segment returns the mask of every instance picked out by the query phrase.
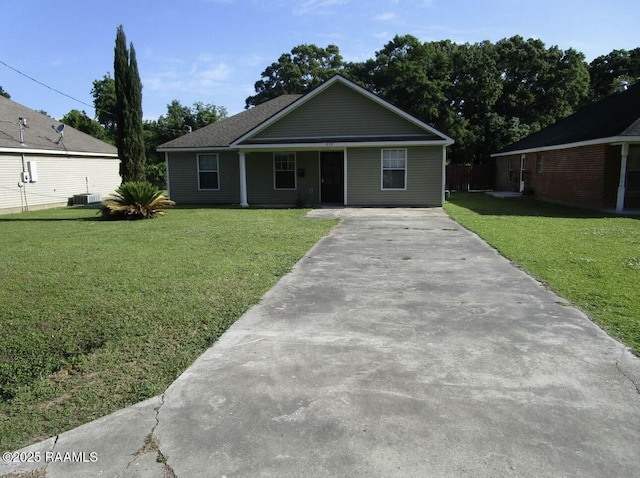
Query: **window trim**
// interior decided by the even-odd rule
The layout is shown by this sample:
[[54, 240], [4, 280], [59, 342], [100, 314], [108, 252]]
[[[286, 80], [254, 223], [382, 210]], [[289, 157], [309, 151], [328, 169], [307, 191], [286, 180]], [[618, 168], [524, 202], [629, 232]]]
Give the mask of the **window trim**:
[[[220, 191], [220, 170], [219, 153], [200, 153], [195, 156], [197, 156], [196, 167], [197, 165], [198, 190], [201, 191]], [[216, 173], [217, 184], [217, 188], [202, 188], [201, 185], [200, 173]], [[215, 158], [216, 164], [216, 170], [201, 170], [200, 163], [200, 158], [205, 156], [211, 156]]]
[[[398, 191], [407, 190], [408, 166], [408, 157], [407, 148], [383, 148], [380, 153], [381, 157], [380, 161], [381, 171], [381, 191]], [[384, 151], [404, 151], [404, 187], [400, 188], [392, 188], [384, 186], [384, 171], [396, 171], [403, 170], [400, 168], [384, 168]]]
[[[296, 152], [281, 151], [279, 152], [273, 152], [273, 189], [277, 191], [290, 191], [297, 190], [297, 157]], [[294, 188], [287, 188], [277, 187], [276, 174], [277, 171], [287, 171], [293, 173], [294, 181]], [[278, 170], [276, 168], [276, 155], [282, 155], [293, 156], [293, 170], [289, 169], [285, 170], [282, 169]]]
[[538, 153], [536, 157], [536, 173], [541, 175], [544, 171], [544, 153]]

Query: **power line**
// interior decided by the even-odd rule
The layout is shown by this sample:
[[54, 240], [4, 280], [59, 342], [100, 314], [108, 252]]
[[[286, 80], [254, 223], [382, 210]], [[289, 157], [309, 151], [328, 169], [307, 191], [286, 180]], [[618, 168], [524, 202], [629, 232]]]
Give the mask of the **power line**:
[[[29, 79], [34, 82], [68, 98], [69, 98], [81, 104], [95, 109], [96, 113], [99, 112], [104, 112], [110, 116], [115, 117], [115, 115], [109, 111], [96, 109], [94, 105], [91, 105], [63, 92], [52, 87], [28, 75], [0, 60], [0, 64], [4, 65], [4, 66]], [[186, 129], [181, 130], [177, 129], [167, 128], [162, 128], [158, 127], [157, 129], [161, 129], [167, 131], [183, 133], [187, 132]]]
[[48, 85], [28, 75], [0, 60], [0, 63], [6, 67], [27, 78], [38, 84], [47, 88], [55, 92], [91, 108], [94, 108], [94, 106], [80, 100]]

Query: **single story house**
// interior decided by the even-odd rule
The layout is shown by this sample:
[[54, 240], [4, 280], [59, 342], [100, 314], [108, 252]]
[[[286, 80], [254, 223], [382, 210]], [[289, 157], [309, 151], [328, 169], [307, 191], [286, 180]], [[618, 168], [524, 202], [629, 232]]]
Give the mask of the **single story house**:
[[508, 146], [492, 156], [496, 158], [496, 190], [530, 193], [541, 199], [597, 209], [622, 211], [640, 208], [640, 82], [630, 87], [623, 86], [620, 91], [585, 107], [552, 125]]
[[306, 95], [284, 95], [160, 145], [157, 150], [165, 153], [169, 196], [178, 203], [256, 205], [315, 205], [328, 204], [358, 206], [441, 206], [444, 200], [444, 191], [446, 147], [453, 143], [452, 139], [340, 75], [336, 75]]
[[112, 194], [121, 182], [119, 171], [120, 161], [115, 147], [68, 126], [62, 125], [59, 121], [0, 96], [0, 214], [67, 205], [74, 197], [77, 203], [99, 201], [101, 197]]

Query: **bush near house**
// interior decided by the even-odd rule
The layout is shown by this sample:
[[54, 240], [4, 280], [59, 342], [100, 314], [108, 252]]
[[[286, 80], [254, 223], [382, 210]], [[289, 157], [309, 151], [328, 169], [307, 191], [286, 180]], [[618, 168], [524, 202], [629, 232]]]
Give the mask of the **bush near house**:
[[444, 208], [452, 218], [484, 239], [501, 253], [580, 308], [599, 325], [640, 354], [640, 252], [640, 218], [612, 216], [593, 211], [562, 206], [526, 198], [499, 199], [480, 193], [453, 193]]
[[132, 181], [121, 184], [116, 191], [113, 197], [105, 200], [100, 208], [100, 212], [104, 219], [117, 220], [125, 219], [132, 220], [153, 218], [164, 215], [162, 209], [174, 206], [175, 203], [163, 195], [162, 191], [155, 186], [147, 182], [138, 182]]
[[92, 209], [67, 208], [0, 216], [0, 275], [2, 282], [0, 298], [0, 451], [15, 450], [160, 393], [300, 259], [337, 221], [301, 221], [307, 210], [175, 209], [160, 221], [101, 221]]

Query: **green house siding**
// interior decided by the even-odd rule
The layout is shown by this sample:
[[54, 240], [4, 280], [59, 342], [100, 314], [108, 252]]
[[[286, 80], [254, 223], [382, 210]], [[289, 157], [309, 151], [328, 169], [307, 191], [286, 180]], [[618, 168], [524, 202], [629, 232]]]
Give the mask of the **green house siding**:
[[[168, 173], [170, 184], [170, 197], [179, 204], [238, 204], [240, 199], [239, 160], [238, 153], [233, 151], [218, 152], [219, 164], [219, 190], [199, 190], [198, 186], [197, 152], [184, 152], [168, 153]], [[208, 151], [201, 154], [213, 154]]]
[[352, 206], [442, 206], [442, 146], [430, 147], [407, 147], [407, 159], [406, 190], [382, 190], [381, 148], [349, 148], [347, 154], [347, 184], [348, 192], [347, 205]]
[[428, 133], [423, 129], [377, 103], [341, 83], [336, 83], [319, 95], [310, 99], [303, 105], [252, 137], [251, 141], [255, 142], [260, 139], [293, 138], [368, 136], [418, 135], [423, 136]]
[[314, 205], [319, 204], [319, 156], [317, 151], [296, 152], [296, 189], [288, 190], [276, 190], [274, 182], [274, 156], [273, 152], [250, 153], [246, 155], [248, 202], [250, 204], [293, 205], [300, 201], [305, 204]]

